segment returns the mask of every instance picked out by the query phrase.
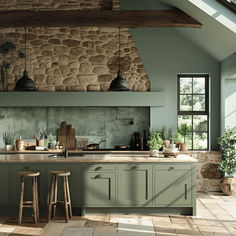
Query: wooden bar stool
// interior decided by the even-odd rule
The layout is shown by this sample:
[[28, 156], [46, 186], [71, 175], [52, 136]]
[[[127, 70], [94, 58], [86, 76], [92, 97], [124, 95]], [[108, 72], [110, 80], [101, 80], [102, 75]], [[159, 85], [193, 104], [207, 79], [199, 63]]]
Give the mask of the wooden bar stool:
[[[51, 177], [51, 182], [50, 191], [49, 202], [48, 217], [48, 221], [50, 221], [52, 214], [52, 206], [53, 208], [53, 219], [55, 218], [56, 212], [56, 205], [64, 205], [65, 209], [65, 219], [67, 223], [69, 220], [69, 216], [71, 219], [72, 215], [72, 211], [70, 194], [68, 181], [68, 177], [70, 174], [70, 172], [68, 171], [50, 171]], [[63, 189], [64, 197], [64, 201], [58, 201], [57, 198], [58, 181], [57, 177], [62, 177]], [[69, 211], [68, 213], [68, 209], [69, 207]]]
[[[19, 224], [23, 223], [22, 222], [22, 216], [23, 208], [26, 207], [31, 207], [33, 208], [34, 218], [34, 222], [37, 223], [37, 220], [39, 216], [38, 199], [38, 191], [37, 182], [37, 178], [40, 174], [40, 172], [38, 171], [20, 171], [22, 172], [18, 172], [18, 173], [21, 178], [21, 185], [20, 196], [19, 215]], [[32, 201], [24, 201], [24, 178], [27, 177], [32, 177], [32, 194], [33, 198]]]

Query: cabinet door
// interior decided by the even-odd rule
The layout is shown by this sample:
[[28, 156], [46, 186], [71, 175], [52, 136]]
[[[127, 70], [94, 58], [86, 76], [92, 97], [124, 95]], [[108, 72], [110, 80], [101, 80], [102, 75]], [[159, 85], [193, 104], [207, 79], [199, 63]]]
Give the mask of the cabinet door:
[[[76, 207], [77, 206], [81, 206], [81, 195], [82, 197], [81, 190], [81, 181], [82, 183], [81, 176], [81, 165], [79, 164], [63, 164], [59, 163], [61, 164], [49, 164], [48, 167], [47, 171], [48, 181], [48, 185], [47, 183], [48, 189], [47, 199], [49, 202], [50, 185], [51, 181], [50, 176], [51, 178], [49, 171], [56, 170], [61, 170], [70, 171], [70, 176], [68, 177], [70, 192], [72, 206]], [[58, 177], [58, 200], [64, 200], [63, 188], [62, 183], [62, 177]]]
[[84, 190], [84, 205], [87, 206], [98, 206], [103, 205], [110, 206], [115, 204], [115, 191], [116, 173], [112, 172], [86, 172], [85, 170], [84, 177], [84, 185], [85, 183]]
[[147, 205], [151, 205], [152, 203], [152, 165], [138, 164], [120, 164], [118, 167], [118, 205], [140, 206]]
[[5, 205], [5, 207], [8, 203], [8, 192], [9, 188], [8, 173], [9, 172], [8, 169], [8, 165], [1, 165], [0, 168], [0, 205]]
[[185, 169], [180, 166], [170, 165], [161, 165], [160, 168], [156, 169], [154, 175], [154, 205], [160, 205], [168, 207], [178, 205], [190, 205], [192, 202], [192, 170], [190, 165]]
[[[10, 194], [10, 204], [13, 205], [18, 205], [20, 200], [20, 183], [21, 179], [19, 175], [18, 174], [19, 171], [38, 171], [40, 172], [40, 176], [38, 178], [38, 185], [39, 205], [41, 206], [45, 206], [46, 204], [46, 195], [45, 188], [46, 184], [45, 171], [45, 166], [41, 164], [38, 164], [27, 163], [23, 164], [15, 164], [10, 166], [11, 171], [10, 180], [11, 185], [10, 186], [11, 189]], [[24, 180], [25, 184], [24, 185], [24, 201], [29, 200], [27, 201], [32, 201], [32, 178], [27, 176]]]

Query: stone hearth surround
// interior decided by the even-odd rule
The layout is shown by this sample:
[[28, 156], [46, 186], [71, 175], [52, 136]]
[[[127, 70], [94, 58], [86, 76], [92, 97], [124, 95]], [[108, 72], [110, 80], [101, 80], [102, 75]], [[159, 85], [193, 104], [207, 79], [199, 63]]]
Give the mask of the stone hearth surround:
[[[37, 27], [27, 29], [27, 69], [29, 73], [29, 77], [33, 79], [39, 91], [107, 91], [112, 80], [116, 77], [118, 69], [118, 28], [78, 27], [73, 28], [67, 27], [59, 28]], [[132, 91], [150, 91], [150, 82], [148, 76], [128, 28], [121, 28], [121, 69], [124, 78], [128, 80]], [[20, 1], [14, 0], [0, 2], [0, 10], [15, 10], [19, 9], [23, 10], [77, 10], [100, 9], [100, 0], [61, 0], [57, 1], [47, 0], [36, 0], [32, 1], [24, 0]], [[7, 28], [5, 29], [0, 29], [0, 42], [9, 41], [14, 42], [18, 50], [24, 51], [24, 28]], [[8, 72], [9, 91], [14, 89], [16, 81], [22, 76], [24, 68], [24, 60], [17, 58], [17, 52], [11, 54], [11, 66]], [[119, 0], [113, 0], [113, 10], [120, 10]]]

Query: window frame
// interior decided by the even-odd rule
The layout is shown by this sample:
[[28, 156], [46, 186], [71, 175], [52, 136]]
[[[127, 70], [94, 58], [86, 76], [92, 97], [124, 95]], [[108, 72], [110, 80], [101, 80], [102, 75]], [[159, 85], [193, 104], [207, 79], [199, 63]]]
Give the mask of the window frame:
[[[179, 121], [178, 117], [181, 115], [187, 115], [191, 116], [192, 126], [191, 136], [192, 142], [192, 146], [190, 150], [196, 150], [200, 151], [209, 150], [209, 74], [178, 74], [177, 79], [177, 126], [178, 128]], [[181, 94], [180, 91], [180, 78], [197, 78], [199, 77], [204, 77], [205, 79], [205, 110], [203, 111], [181, 111], [180, 108], [180, 95], [187, 95], [185, 94]], [[193, 116], [195, 115], [206, 115], [207, 117], [207, 132], [203, 131], [201, 132], [203, 133], [207, 133], [207, 148], [205, 149], [193, 149], [194, 145], [193, 134], [194, 134], [193, 127]], [[193, 93], [193, 82], [192, 84], [192, 93], [190, 94], [189, 92], [189, 95], [202, 95], [204, 94], [197, 94]], [[201, 133], [200, 131], [196, 131], [197, 133]]]

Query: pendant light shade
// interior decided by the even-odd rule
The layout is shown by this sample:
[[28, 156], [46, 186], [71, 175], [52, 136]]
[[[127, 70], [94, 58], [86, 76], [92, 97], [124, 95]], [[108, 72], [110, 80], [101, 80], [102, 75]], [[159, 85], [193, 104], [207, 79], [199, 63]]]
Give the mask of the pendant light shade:
[[119, 69], [117, 73], [117, 77], [111, 82], [109, 89], [111, 91], [130, 91], [129, 84], [127, 80], [122, 77], [122, 74], [120, 70], [120, 26], [119, 28]]
[[28, 77], [28, 73], [26, 69], [26, 55], [27, 57], [26, 52], [26, 26], [25, 28], [25, 58], [24, 56], [25, 60], [25, 68], [22, 78], [20, 78], [17, 82], [14, 90], [17, 91], [37, 91], [37, 87], [36, 89], [34, 82], [31, 78]]

